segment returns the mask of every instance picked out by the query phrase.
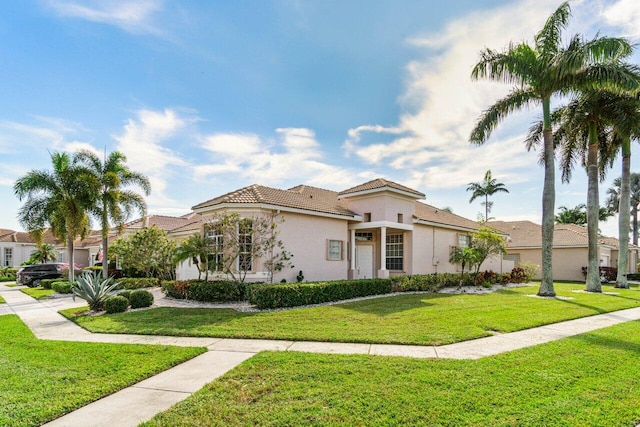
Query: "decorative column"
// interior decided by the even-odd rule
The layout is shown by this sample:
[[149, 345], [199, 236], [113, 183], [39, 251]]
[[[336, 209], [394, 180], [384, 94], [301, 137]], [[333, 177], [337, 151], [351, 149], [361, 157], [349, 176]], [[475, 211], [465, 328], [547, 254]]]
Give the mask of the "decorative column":
[[350, 266], [351, 270], [355, 270], [356, 266], [355, 267], [356, 247], [356, 242], [355, 235], [356, 231], [357, 230], [354, 229], [350, 230]]
[[382, 226], [380, 229], [380, 236], [381, 234], [380, 243], [380, 270], [378, 270], [378, 278], [389, 278], [389, 273], [386, 267], [386, 227]]

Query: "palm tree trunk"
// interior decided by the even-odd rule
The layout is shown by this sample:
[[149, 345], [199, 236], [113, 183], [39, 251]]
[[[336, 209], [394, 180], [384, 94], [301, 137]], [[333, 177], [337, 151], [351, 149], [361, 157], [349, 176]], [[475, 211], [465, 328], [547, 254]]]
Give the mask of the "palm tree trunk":
[[108, 240], [109, 224], [107, 208], [107, 203], [103, 197], [102, 214], [102, 219], [101, 217], [102, 225], [102, 275], [105, 280], [108, 278], [108, 267], [109, 263], [108, 258]]
[[485, 223], [488, 222], [489, 217], [488, 216], [489, 207], [488, 202], [488, 196], [489, 195], [485, 194], [485, 217], [484, 221]]
[[68, 265], [68, 274], [69, 282], [72, 283], [74, 282], [74, 239], [70, 232], [67, 236], [67, 243]]
[[626, 137], [622, 144], [622, 168], [620, 192], [619, 211], [619, 246], [617, 270], [616, 285], [617, 288], [627, 288], [629, 287], [626, 275], [628, 271], [628, 259], [629, 253], [628, 249], [629, 239], [630, 207], [630, 159], [631, 155], [630, 138]]
[[602, 292], [600, 280], [598, 248], [598, 227], [599, 205], [598, 182], [598, 149], [597, 130], [595, 122], [589, 122], [589, 140], [587, 166], [588, 183], [587, 198], [587, 223], [588, 245], [588, 259], [586, 283], [586, 290], [589, 292]]
[[556, 296], [553, 284], [552, 257], [554, 226], [555, 196], [555, 166], [554, 147], [550, 116], [550, 99], [547, 97], [542, 99], [543, 109], [543, 130], [544, 152], [544, 164], [545, 168], [543, 194], [542, 201], [542, 279], [538, 294], [540, 296]]
[[633, 223], [633, 244], [637, 246], [638, 244], [638, 237], [639, 233], [638, 224], [638, 207], [634, 206], [632, 211]]

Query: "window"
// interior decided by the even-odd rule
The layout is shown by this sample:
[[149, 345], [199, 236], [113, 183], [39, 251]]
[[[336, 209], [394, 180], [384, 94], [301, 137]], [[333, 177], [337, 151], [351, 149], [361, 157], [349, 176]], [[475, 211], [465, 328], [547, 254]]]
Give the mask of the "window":
[[366, 222], [371, 222], [371, 213], [369, 212], [363, 214], [363, 221]]
[[358, 241], [373, 241], [373, 233], [371, 232], [356, 232], [355, 235], [355, 240]]
[[386, 236], [386, 270], [403, 270], [403, 234], [390, 234]]
[[208, 256], [208, 267], [210, 271], [219, 272], [223, 270], [223, 230], [221, 224], [216, 224], [205, 227], [205, 236], [209, 242], [210, 248], [210, 252]]
[[13, 249], [11, 248], [4, 248], [4, 266], [8, 266], [9, 267], [13, 266]]
[[404, 222], [403, 219], [403, 215], [402, 213], [398, 213], [397, 216], [397, 221], [398, 223], [402, 223]]
[[458, 234], [458, 244], [457, 246], [462, 248], [465, 247], [469, 247], [470, 243], [470, 236], [466, 234]]
[[343, 241], [337, 240], [328, 240], [327, 251], [327, 259], [331, 261], [339, 261], [343, 259]]
[[252, 265], [252, 220], [248, 218], [240, 220], [238, 232], [239, 246], [238, 269], [240, 271], [252, 271]]

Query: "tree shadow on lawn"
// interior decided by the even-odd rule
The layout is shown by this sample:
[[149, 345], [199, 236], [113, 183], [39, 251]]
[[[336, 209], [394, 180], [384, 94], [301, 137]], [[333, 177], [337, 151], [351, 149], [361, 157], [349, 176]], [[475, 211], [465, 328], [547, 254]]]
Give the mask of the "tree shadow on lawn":
[[[576, 335], [572, 337], [568, 337], [567, 339], [574, 339], [586, 342], [593, 345], [597, 345], [614, 349], [634, 352], [640, 354], [640, 343], [636, 341], [626, 341], [618, 339], [614, 339], [600, 335], [598, 330], [592, 332]], [[640, 319], [628, 322], [640, 325]]]
[[356, 311], [360, 313], [377, 315], [381, 317], [411, 310], [424, 308], [436, 305], [425, 300], [454, 297], [459, 295], [450, 294], [424, 293], [426, 294], [395, 295], [393, 296], [383, 296], [379, 298], [368, 299], [363, 301], [354, 302], [339, 304], [335, 304], [335, 307], [351, 311]]

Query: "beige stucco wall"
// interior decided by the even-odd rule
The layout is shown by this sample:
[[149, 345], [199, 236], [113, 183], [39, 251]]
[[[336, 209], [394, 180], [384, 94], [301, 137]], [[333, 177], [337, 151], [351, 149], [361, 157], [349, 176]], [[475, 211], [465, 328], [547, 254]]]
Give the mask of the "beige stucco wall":
[[[584, 281], [584, 277], [582, 273], [582, 267], [587, 265], [588, 251], [586, 247], [584, 248], [554, 248], [552, 261], [553, 265], [553, 274], [554, 280]], [[541, 267], [541, 249], [533, 249], [507, 249], [507, 254], [520, 254], [520, 262], [531, 262]], [[541, 279], [541, 272], [540, 268], [536, 279]]]
[[374, 194], [343, 199], [349, 209], [358, 214], [371, 213], [371, 222], [383, 221], [398, 222], [398, 213], [403, 215], [403, 223], [408, 224], [412, 224], [412, 217], [414, 213], [414, 200], [390, 193], [374, 193]]

